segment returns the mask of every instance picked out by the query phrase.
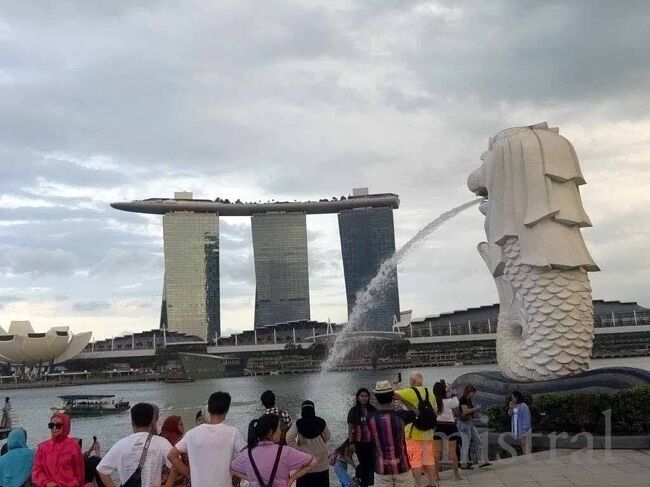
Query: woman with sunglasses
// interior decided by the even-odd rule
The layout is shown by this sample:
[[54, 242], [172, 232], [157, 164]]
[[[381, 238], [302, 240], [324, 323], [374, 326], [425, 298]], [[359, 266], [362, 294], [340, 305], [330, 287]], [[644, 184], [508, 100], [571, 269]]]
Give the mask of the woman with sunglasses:
[[85, 474], [84, 458], [79, 445], [75, 439], [69, 437], [70, 431], [70, 419], [66, 414], [56, 413], [51, 417], [48, 427], [51, 431], [51, 438], [39, 444], [32, 473], [32, 482], [37, 487], [83, 487]]

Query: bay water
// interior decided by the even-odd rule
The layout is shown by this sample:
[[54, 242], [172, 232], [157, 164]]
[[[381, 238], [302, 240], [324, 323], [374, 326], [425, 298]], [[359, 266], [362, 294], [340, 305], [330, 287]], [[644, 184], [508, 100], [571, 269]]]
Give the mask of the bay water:
[[[241, 377], [203, 380], [192, 383], [170, 384], [156, 382], [75, 386], [71, 387], [7, 390], [4, 395], [10, 397], [13, 408], [14, 425], [25, 428], [28, 434], [28, 445], [35, 445], [49, 436], [47, 424], [51, 415], [50, 407], [57, 402], [57, 396], [65, 394], [114, 394], [127, 400], [133, 405], [138, 402], [156, 403], [161, 409], [161, 423], [169, 415], [180, 415], [187, 428], [193, 425], [196, 412], [205, 405], [210, 394], [220, 389], [231, 394], [233, 402], [226, 422], [237, 427], [245, 436], [249, 422], [263, 412], [259, 399], [262, 392], [268, 389], [275, 391], [278, 406], [289, 411], [293, 418], [299, 417], [302, 400], [309, 399], [315, 401], [317, 414], [326, 420], [332, 433], [332, 447], [343, 441], [347, 433], [346, 419], [348, 410], [354, 403], [354, 395], [358, 388], [365, 387], [371, 390], [378, 379], [394, 380], [401, 371], [404, 385], [408, 385], [408, 376], [413, 369], [393, 370], [340, 372], [313, 374]], [[83, 418], [73, 418], [72, 436], [82, 439], [85, 449], [91, 445], [93, 436], [97, 436], [104, 452], [118, 440], [131, 432], [129, 412], [121, 414]], [[433, 367], [417, 369], [425, 375], [425, 385], [431, 387], [435, 381], [443, 379], [450, 383], [458, 376], [468, 372], [497, 369], [495, 365], [473, 366]], [[650, 357], [620, 359], [601, 359], [592, 361], [592, 368], [619, 366], [635, 367], [650, 370]]]

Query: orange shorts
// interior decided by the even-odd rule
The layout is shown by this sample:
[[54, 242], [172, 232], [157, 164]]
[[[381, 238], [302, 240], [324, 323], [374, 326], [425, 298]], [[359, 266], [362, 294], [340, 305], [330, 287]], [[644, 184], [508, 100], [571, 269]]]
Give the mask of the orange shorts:
[[433, 440], [416, 440], [407, 438], [406, 441], [407, 454], [411, 468], [420, 468], [424, 466], [432, 466], [435, 464], [434, 459], [434, 444]]

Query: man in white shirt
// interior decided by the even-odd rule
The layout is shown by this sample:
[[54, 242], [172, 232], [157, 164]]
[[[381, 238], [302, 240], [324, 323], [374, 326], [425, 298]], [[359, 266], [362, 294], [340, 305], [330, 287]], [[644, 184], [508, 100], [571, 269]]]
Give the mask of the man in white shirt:
[[[210, 397], [208, 403], [209, 420], [205, 423], [197, 426], [187, 432], [183, 438], [172, 449], [168, 457], [176, 470], [185, 476], [190, 475], [192, 487], [219, 487], [232, 485], [232, 477], [230, 471], [230, 465], [235, 456], [245, 448], [246, 444], [240, 432], [234, 427], [224, 424], [225, 419], [231, 403], [231, 396], [225, 392], [215, 392]], [[182, 453], [187, 454], [189, 461], [189, 469], [183, 462], [181, 457]]]
[[110, 475], [117, 471], [120, 484], [124, 484], [133, 474], [139, 466], [145, 445], [149, 441], [148, 447], [141, 471], [141, 487], [159, 487], [161, 483], [163, 465], [172, 466], [166, 459], [173, 446], [165, 438], [151, 434], [151, 429], [155, 414], [155, 409], [152, 404], [138, 403], [131, 408], [131, 416], [134, 433], [116, 443], [106, 454], [97, 467], [97, 471], [106, 487], [116, 487]]

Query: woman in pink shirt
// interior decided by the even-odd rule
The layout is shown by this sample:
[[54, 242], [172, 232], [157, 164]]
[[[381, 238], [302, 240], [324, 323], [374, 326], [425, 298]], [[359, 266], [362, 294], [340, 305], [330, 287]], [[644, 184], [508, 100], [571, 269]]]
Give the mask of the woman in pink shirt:
[[272, 414], [266, 414], [250, 423], [248, 433], [248, 446], [235, 459], [231, 465], [232, 474], [242, 479], [248, 480], [250, 487], [288, 487], [297, 479], [303, 476], [316, 466], [316, 460], [310, 455], [293, 448], [279, 444], [282, 436], [279, 417]]

